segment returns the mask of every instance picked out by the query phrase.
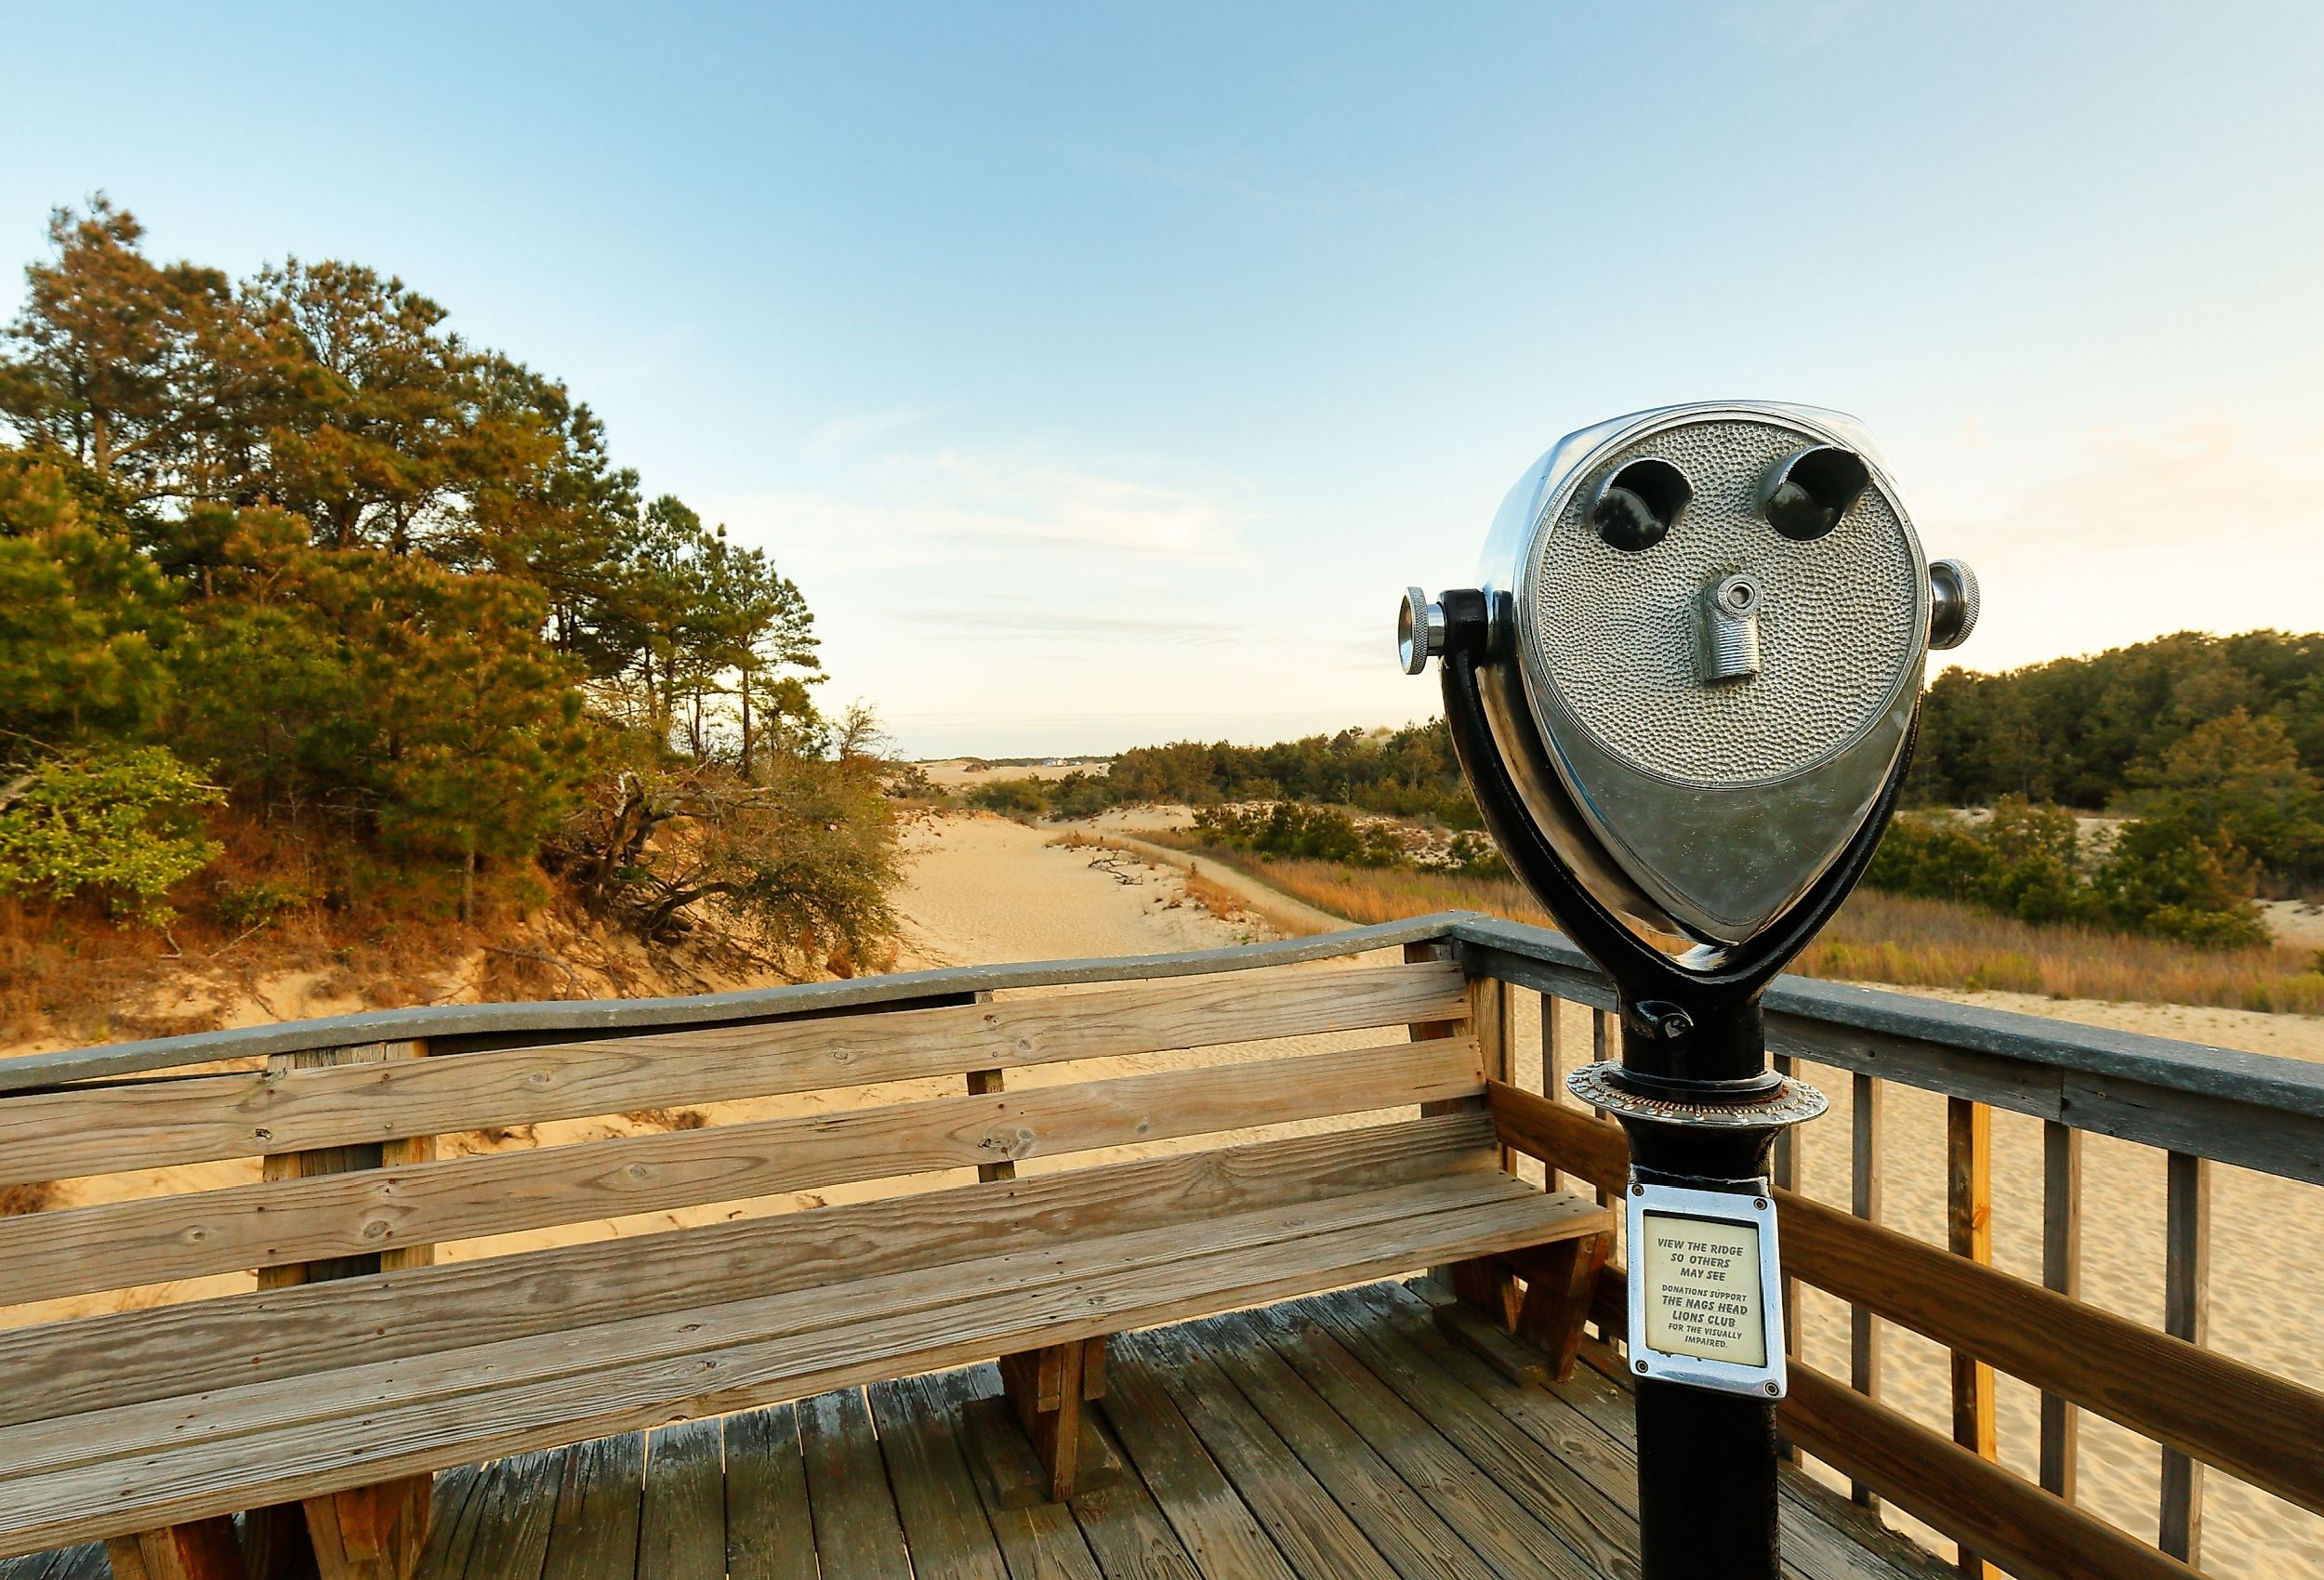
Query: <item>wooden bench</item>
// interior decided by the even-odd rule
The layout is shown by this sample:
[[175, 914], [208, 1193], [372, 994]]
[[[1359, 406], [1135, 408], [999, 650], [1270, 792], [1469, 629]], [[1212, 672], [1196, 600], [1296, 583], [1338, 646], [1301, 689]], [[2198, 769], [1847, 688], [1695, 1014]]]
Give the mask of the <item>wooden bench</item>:
[[[0, 1218], [0, 1307], [132, 1290], [148, 1308], [0, 1329], [0, 1556], [108, 1537], [117, 1575], [169, 1580], [269, 1569], [253, 1555], [305, 1534], [325, 1577], [407, 1575], [426, 1534], [428, 1477], [448, 1467], [997, 1357], [1050, 1496], [1071, 1491], [1083, 1463], [1078, 1406], [1103, 1390], [1103, 1336], [1436, 1266], [1486, 1320], [1569, 1349], [1610, 1224], [1604, 1209], [1512, 1175], [1481, 1097], [1509, 1068], [1501, 984], [1428, 959], [1345, 968], [1248, 970], [1021, 997], [456, 1052], [409, 1043], [272, 1056], [265, 1069], [69, 1086], [0, 1098], [0, 1182], [46, 1181], [262, 1158], [245, 1182]], [[697, 1126], [437, 1157], [437, 1137], [809, 1093], [822, 1105], [772, 1115], [714, 1111]], [[508, 1252], [489, 1238], [624, 1218], [622, 1238]], [[870, 1181], [891, 1193], [793, 1211], [797, 1194]], [[723, 1221], [640, 1218], [727, 1203]], [[1127, 1147], [1076, 1168], [1051, 1160]]]

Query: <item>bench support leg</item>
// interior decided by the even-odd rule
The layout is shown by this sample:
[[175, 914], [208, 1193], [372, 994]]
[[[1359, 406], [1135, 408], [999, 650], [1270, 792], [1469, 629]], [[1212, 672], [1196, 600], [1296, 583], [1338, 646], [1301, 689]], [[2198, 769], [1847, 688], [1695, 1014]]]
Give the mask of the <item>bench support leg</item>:
[[[1450, 1278], [1440, 1283], [1433, 1318], [1441, 1331], [1512, 1383], [1564, 1381], [1571, 1377], [1583, 1329], [1611, 1244], [1610, 1234], [1587, 1234], [1453, 1266]], [[1522, 1300], [1515, 1295], [1515, 1278], [1525, 1283]], [[1443, 1301], [1444, 1284], [1450, 1284], [1454, 1299]]]
[[222, 1516], [108, 1540], [107, 1550], [115, 1580], [243, 1580], [244, 1570], [231, 1518]]
[[1518, 1336], [1544, 1352], [1552, 1361], [1553, 1379], [1562, 1382], [1570, 1378], [1600, 1274], [1611, 1247], [1611, 1234], [1596, 1234], [1537, 1247], [1525, 1254], [1520, 1265], [1527, 1285], [1514, 1330]]
[[1062, 1502], [1071, 1498], [1082, 1484], [1085, 1451], [1081, 1428], [1084, 1404], [1104, 1397], [1104, 1337], [1100, 1337], [1003, 1357], [1000, 1363], [1005, 1394], [1040, 1463], [1048, 1501]]
[[321, 1580], [408, 1580], [417, 1564], [428, 1534], [432, 1477], [422, 1475], [305, 1499], [303, 1508]]
[[1486, 1257], [1453, 1264], [1448, 1268], [1450, 1291], [1460, 1303], [1479, 1312], [1495, 1326], [1513, 1332], [1520, 1311], [1519, 1296], [1508, 1265], [1499, 1258]]

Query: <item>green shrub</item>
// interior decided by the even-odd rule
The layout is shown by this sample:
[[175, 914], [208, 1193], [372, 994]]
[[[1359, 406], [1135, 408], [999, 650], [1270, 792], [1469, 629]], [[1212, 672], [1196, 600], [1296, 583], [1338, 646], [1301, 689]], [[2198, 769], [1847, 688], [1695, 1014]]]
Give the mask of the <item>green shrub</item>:
[[967, 800], [971, 807], [1010, 816], [1039, 817], [1048, 811], [1048, 799], [1041, 783], [1029, 777], [988, 782], [975, 786], [968, 792]]
[[224, 795], [165, 748], [153, 746], [45, 761], [17, 778], [0, 812], [0, 889], [46, 893], [61, 902], [86, 893], [102, 899], [115, 916], [165, 927], [176, 915], [165, 899], [168, 890], [216, 858], [221, 848], [202, 836], [196, 809], [221, 802]]
[[1867, 872], [1868, 886], [1895, 893], [1974, 904], [2026, 922], [2077, 922], [2111, 927], [2208, 948], [2242, 948], [2267, 941], [2267, 929], [2253, 902], [2257, 864], [2225, 832], [2206, 833], [2181, 817], [2155, 816], [2126, 824], [2103, 861], [2093, 865], [2084, 856], [2072, 813], [2004, 796], [1985, 824], [1974, 827], [1948, 817], [1901, 816], [1892, 824]]
[[221, 888], [211, 902], [210, 911], [218, 922], [227, 927], [244, 930], [270, 923], [284, 912], [310, 904], [316, 896], [300, 885], [269, 879], [263, 879], [244, 885], [229, 885]]
[[1051, 816], [1071, 819], [1089, 818], [1104, 811], [1114, 804], [1114, 798], [1104, 777], [1074, 771], [1046, 786], [1047, 804]]

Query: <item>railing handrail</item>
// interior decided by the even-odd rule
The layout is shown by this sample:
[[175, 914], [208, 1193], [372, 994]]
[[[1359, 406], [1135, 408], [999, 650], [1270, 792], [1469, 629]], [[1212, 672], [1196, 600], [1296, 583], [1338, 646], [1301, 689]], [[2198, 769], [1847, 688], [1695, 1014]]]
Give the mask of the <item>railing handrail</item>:
[[[1772, 983], [1763, 1001], [1768, 1011], [2095, 1074], [2121, 1075], [2153, 1084], [2265, 1102], [2324, 1117], [2324, 1068], [2304, 1060], [1935, 999], [1786, 973]], [[1455, 940], [1487, 950], [1497, 949], [1569, 972], [1558, 995], [1603, 1007], [1614, 1007], [1613, 985], [1578, 947], [1552, 928], [1465, 915], [1448, 928]]]
[[[2324, 1068], [2302, 1060], [1785, 975], [1766, 994], [1770, 1045], [1776, 1051], [2131, 1139], [2311, 1182], [2324, 1183]], [[1613, 984], [1561, 933], [1471, 913], [1450, 912], [1299, 939], [1154, 955], [944, 968], [882, 976], [678, 997], [440, 1006], [377, 1011], [0, 1059], [0, 1095], [281, 1053], [424, 1038], [442, 1052], [555, 1038], [718, 1025], [889, 1007], [982, 992], [1182, 976], [1319, 961], [1436, 939], [1457, 943], [1472, 971], [1601, 1007], [1614, 1007]]]
[[[2308, 1061], [1786, 975], [1765, 994], [1770, 1050], [2062, 1123], [2076, 1127], [2308, 1182], [2324, 1184], [2324, 1067]], [[1604, 1009], [1614, 1006], [1613, 984], [1568, 941], [1550, 929], [1481, 917], [1463, 917], [1449, 928], [1471, 970]]]
[[1314, 962], [1445, 938], [1472, 913], [1448, 912], [1400, 921], [1267, 942], [1158, 955], [941, 968], [869, 977], [685, 996], [431, 1006], [374, 1011], [0, 1058], [0, 1095], [267, 1055], [426, 1038], [439, 1052], [455, 1039], [461, 1047], [490, 1046], [493, 1038], [518, 1041], [732, 1024], [886, 1007], [982, 992], [1186, 976]]

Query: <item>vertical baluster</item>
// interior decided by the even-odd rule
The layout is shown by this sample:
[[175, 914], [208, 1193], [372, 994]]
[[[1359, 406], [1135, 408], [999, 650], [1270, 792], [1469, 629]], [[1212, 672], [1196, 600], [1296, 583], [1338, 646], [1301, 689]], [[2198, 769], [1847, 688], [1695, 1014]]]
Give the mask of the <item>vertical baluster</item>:
[[[1603, 1009], [1592, 1009], [1592, 1061], [1603, 1062], [1609, 1058], [1609, 1012]], [[1597, 1204], [1602, 1206], [1613, 1205], [1614, 1196], [1607, 1191], [1601, 1187], [1595, 1192]], [[1600, 1120], [1607, 1117], [1605, 1109], [1593, 1107], [1593, 1113]]]
[[[421, 1474], [304, 1499], [303, 1524], [322, 1580], [385, 1580], [413, 1573], [428, 1537], [432, 1477]], [[437, 1156], [436, 1138], [421, 1136], [268, 1156], [262, 1163], [262, 1178], [271, 1180], [292, 1179], [430, 1162]], [[434, 1246], [423, 1244], [394, 1247], [370, 1255], [288, 1264], [257, 1270], [258, 1287], [278, 1288], [425, 1267], [434, 1261]], [[267, 1063], [270, 1073], [279, 1077], [298, 1070], [392, 1062], [429, 1056], [425, 1041], [408, 1041], [272, 1055]], [[256, 1531], [266, 1557], [251, 1566], [271, 1575], [302, 1572], [296, 1525], [288, 1506], [251, 1513], [244, 1524]]]
[[[2043, 1281], [2045, 1287], [2074, 1299], [2080, 1299], [2081, 1266], [2081, 1132], [2059, 1121], [2044, 1121]], [[2040, 1481], [2044, 1489], [2070, 1503], [2077, 1498], [2080, 1413], [2068, 1401], [2045, 1391], [2040, 1404]]]
[[[2209, 1300], [2210, 1163], [2199, 1155], [2172, 1152], [2167, 1162], [2165, 1331], [2199, 1346], [2206, 1341]], [[2203, 1467], [2172, 1449], [2163, 1449], [2159, 1547], [2191, 1565], [2199, 1565]]]
[[[1948, 1222], [1949, 1249], [1984, 1265], [1991, 1262], [1990, 1181], [1990, 1111], [1986, 1105], [1960, 1098], [1948, 1099]], [[1987, 1460], [1997, 1458], [1993, 1372], [1990, 1365], [1957, 1350], [1951, 1356], [1951, 1385], [1954, 1440]], [[1964, 1545], [1958, 1555], [1961, 1573], [1974, 1580], [1986, 1580], [1999, 1572]]]
[[[1772, 1183], [1779, 1190], [1799, 1192], [1802, 1170], [1797, 1126], [1788, 1126], [1777, 1131], [1772, 1159]], [[1787, 1270], [1780, 1280], [1781, 1320], [1786, 1353], [1796, 1358], [1800, 1353], [1802, 1338], [1800, 1285]], [[1789, 1055], [1776, 1054], [1772, 1061], [1776, 1073], [1789, 1078], [1796, 1073], [1794, 1060]], [[1799, 1447], [1788, 1439], [1779, 1439], [1781, 1455], [1794, 1465], [1802, 1462]]]
[[[1882, 1216], [1882, 1174], [1881, 1157], [1882, 1084], [1871, 1075], [1856, 1072], [1852, 1077], [1852, 1212], [1862, 1220], [1877, 1223]], [[1850, 1308], [1850, 1381], [1854, 1389], [1876, 1401], [1881, 1395], [1881, 1335], [1877, 1315], [1860, 1303]], [[1866, 1483], [1851, 1481], [1851, 1500], [1867, 1508], [1877, 1507], [1877, 1496]]]
[[[1562, 1023], [1563, 1000], [1544, 991], [1540, 994], [1542, 1095], [1551, 1101], [1555, 1102], [1565, 1091], [1565, 1077], [1571, 1065], [1568, 1039]], [[1552, 1167], [1546, 1170], [1545, 1188], [1553, 1192], [1564, 1188], [1564, 1176]]]
[[[1597, 1205], [1613, 1209], [1613, 1243], [1607, 1260], [1618, 1266], [1624, 1264], [1627, 1256], [1626, 1234], [1626, 1211], [1615, 1193], [1602, 1188], [1593, 1192]], [[1608, 1060], [1611, 1016], [1605, 1009], [1592, 1009], [1592, 1060], [1602, 1062]], [[1605, 1109], [1593, 1107], [1594, 1115], [1601, 1120], [1608, 1118]]]
[[[966, 1077], [967, 1091], [971, 1095], [998, 1095], [1005, 1091], [1005, 1071], [998, 1068], [967, 1071]], [[1015, 1178], [1014, 1161], [1003, 1159], [998, 1161], [977, 1165], [979, 1181]], [[988, 1004], [993, 1000], [990, 991], [979, 991], [974, 996], [974, 1003]]]

